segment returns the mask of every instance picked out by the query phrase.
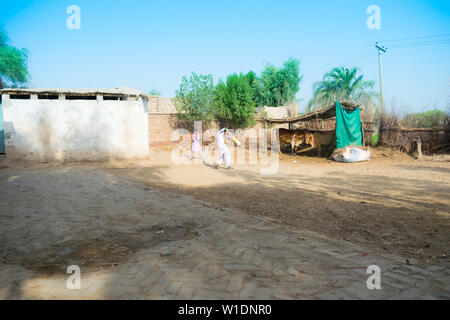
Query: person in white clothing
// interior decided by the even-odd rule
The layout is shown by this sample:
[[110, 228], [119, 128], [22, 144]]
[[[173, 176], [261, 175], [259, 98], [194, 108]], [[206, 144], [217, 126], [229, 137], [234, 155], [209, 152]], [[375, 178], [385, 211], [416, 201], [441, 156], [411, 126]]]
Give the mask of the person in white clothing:
[[225, 142], [228, 136], [231, 135], [227, 128], [223, 128], [217, 133], [216, 137], [216, 141], [218, 150], [220, 157], [215, 163], [213, 167], [218, 168], [224, 161], [227, 169], [232, 169], [231, 164], [230, 166], [231, 158], [230, 152]]

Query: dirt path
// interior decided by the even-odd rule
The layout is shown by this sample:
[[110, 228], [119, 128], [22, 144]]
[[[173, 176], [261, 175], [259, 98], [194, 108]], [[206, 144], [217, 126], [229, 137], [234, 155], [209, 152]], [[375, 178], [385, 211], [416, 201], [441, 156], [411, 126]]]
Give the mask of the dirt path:
[[[348, 241], [338, 240], [281, 223], [268, 216], [249, 215], [237, 210], [152, 187], [129, 178], [130, 170], [143, 176], [146, 171], [155, 173], [152, 179], [162, 178], [165, 172], [153, 166], [122, 169], [108, 169], [84, 165], [56, 166], [45, 165], [36, 168], [0, 170], [1, 203], [0, 246], [0, 299], [305, 299], [377, 299], [381, 298], [406, 299], [428, 298], [450, 299], [448, 266], [427, 264], [412, 259], [407, 264], [404, 257], [393, 254], [376, 254]], [[78, 265], [81, 270], [81, 290], [70, 290], [66, 288], [67, 265]], [[367, 290], [367, 267], [374, 264], [381, 268], [382, 290]], [[202, 177], [198, 182], [211, 187], [211, 182]], [[215, 171], [219, 176], [224, 171]]]
[[[421, 163], [404, 158], [349, 165], [328, 162], [324, 159], [282, 156], [279, 173], [274, 176], [261, 176], [257, 166], [242, 165], [231, 171], [200, 165], [172, 165], [167, 150], [153, 152], [151, 161], [102, 164], [35, 164], [3, 161], [0, 165], [0, 220], [0, 299], [161, 299], [266, 299], [431, 298], [450, 299], [450, 291], [448, 251], [449, 245], [449, 164]], [[367, 290], [367, 266], [377, 264], [382, 270], [382, 290]], [[67, 265], [79, 265], [82, 272], [82, 290], [67, 290]]]
[[260, 176], [258, 166], [238, 165], [234, 171], [215, 170], [203, 165], [171, 165], [169, 154], [166, 150], [154, 150], [151, 163], [132, 167], [121, 165], [110, 168], [108, 172], [153, 186], [192, 196], [214, 204], [216, 208], [224, 207], [238, 209], [248, 214], [268, 216], [292, 228], [317, 232], [335, 239], [341, 239], [361, 245], [370, 251], [401, 254], [407, 257], [435, 263], [450, 260], [450, 163], [417, 162], [402, 154], [394, 154], [388, 159], [378, 154], [375, 161], [353, 164], [341, 164], [318, 158], [281, 156], [280, 169], [276, 176]]

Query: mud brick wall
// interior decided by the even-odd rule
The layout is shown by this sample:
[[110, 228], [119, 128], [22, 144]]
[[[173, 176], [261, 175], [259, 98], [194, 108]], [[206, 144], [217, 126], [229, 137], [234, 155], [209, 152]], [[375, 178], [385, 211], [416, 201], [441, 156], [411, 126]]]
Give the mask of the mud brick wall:
[[149, 145], [167, 144], [171, 142], [171, 135], [174, 129], [176, 122], [177, 118], [176, 113], [176, 109], [172, 98], [161, 97], [157, 96], [147, 96], [148, 110], [148, 129]]
[[174, 129], [175, 129], [175, 125], [177, 118], [176, 114], [148, 114], [148, 122], [149, 146], [154, 145], [167, 144], [171, 143], [171, 135]]
[[[169, 144], [174, 144], [178, 141], [171, 141], [171, 137], [174, 130], [178, 128], [183, 128], [188, 129], [189, 132], [192, 132], [192, 128], [190, 129], [186, 128], [179, 120], [175, 106], [172, 98], [168, 98], [156, 96], [147, 96], [148, 112], [148, 138], [150, 146]], [[289, 128], [289, 124], [280, 124], [272, 125], [268, 124], [267, 128], [269, 131], [267, 134], [267, 143], [270, 147], [271, 139], [270, 129], [275, 128]], [[257, 121], [255, 126], [252, 128], [257, 136], [259, 142], [260, 129], [264, 129], [264, 122]], [[218, 124], [212, 123], [210, 126], [211, 129], [220, 129]], [[203, 128], [204, 132], [208, 128]], [[190, 141], [190, 137], [189, 139], [186, 141]]]

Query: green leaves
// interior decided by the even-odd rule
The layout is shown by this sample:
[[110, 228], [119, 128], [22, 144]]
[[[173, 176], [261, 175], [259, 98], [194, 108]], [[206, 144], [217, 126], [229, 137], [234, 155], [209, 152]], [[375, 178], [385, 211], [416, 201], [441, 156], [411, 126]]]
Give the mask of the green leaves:
[[183, 77], [180, 87], [176, 92], [175, 107], [180, 114], [180, 118], [190, 121], [201, 121], [205, 123], [212, 121], [215, 113], [213, 108], [214, 90], [213, 80], [211, 75], [198, 75], [193, 72], [189, 78]]
[[254, 97], [254, 91], [250, 84], [251, 75], [243, 75], [242, 73], [238, 75], [234, 74], [227, 76], [226, 84], [220, 81], [216, 88], [215, 95], [214, 104], [216, 111], [217, 118], [225, 124], [243, 127], [247, 127], [254, 124], [255, 103], [253, 99]]
[[259, 78], [254, 71], [250, 71], [246, 74], [230, 74], [224, 83], [221, 79], [215, 88], [211, 75], [198, 75], [193, 72], [189, 79], [183, 76], [180, 87], [176, 92], [175, 104], [181, 118], [190, 121], [200, 120], [206, 123], [216, 119], [226, 125], [244, 127], [252, 126], [254, 121], [255, 106], [279, 106], [286, 105], [295, 100], [295, 96], [298, 91], [301, 79], [299, 67], [301, 62], [297, 59], [289, 58], [280, 69], [272, 65], [266, 65]]
[[0, 47], [7, 46], [9, 42], [9, 38], [5, 30], [0, 29]]
[[300, 75], [300, 61], [291, 57], [284, 63], [282, 68], [277, 68], [270, 64], [266, 65], [261, 75], [261, 83], [260, 90], [263, 90], [257, 94], [260, 98], [257, 102], [257, 106], [282, 106], [294, 100], [296, 94], [299, 90], [299, 85], [302, 78]]
[[147, 93], [150, 95], [158, 96], [162, 96], [161, 95], [160, 91], [156, 90], [157, 89], [153, 89]]
[[417, 128], [422, 128], [441, 127], [445, 125], [446, 121], [448, 121], [450, 115], [447, 115], [444, 111], [438, 110], [431, 110], [424, 112], [407, 114], [402, 121], [402, 125], [406, 127]]
[[329, 72], [324, 75], [322, 80], [313, 84], [313, 96], [308, 105], [308, 110], [319, 109], [327, 106], [337, 100], [352, 100], [359, 103], [362, 99], [367, 99], [376, 94], [372, 90], [374, 83], [373, 81], [364, 81], [362, 75], [358, 76], [359, 68], [354, 67], [350, 69], [344, 68], [334, 68]]
[[5, 31], [0, 29], [0, 86], [3, 80], [11, 86], [15, 87], [28, 81], [29, 75], [27, 67], [27, 62], [28, 54], [25, 49], [20, 50], [14, 47], [8, 45], [9, 39]]

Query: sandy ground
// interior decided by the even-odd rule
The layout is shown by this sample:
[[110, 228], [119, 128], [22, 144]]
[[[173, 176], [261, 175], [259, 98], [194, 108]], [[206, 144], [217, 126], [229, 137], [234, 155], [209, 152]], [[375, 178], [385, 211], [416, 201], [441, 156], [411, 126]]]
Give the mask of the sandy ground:
[[260, 175], [260, 165], [234, 165], [235, 170], [215, 169], [201, 164], [171, 165], [170, 147], [153, 148], [150, 163], [137, 166], [120, 165], [107, 169], [111, 172], [150, 185], [189, 195], [213, 203], [215, 207], [227, 207], [239, 209], [248, 214], [269, 216], [293, 228], [318, 232], [335, 239], [342, 239], [361, 245], [375, 252], [399, 253], [405, 256], [429, 262], [450, 261], [450, 162], [423, 162], [415, 160], [405, 154], [387, 149], [373, 150], [373, 161], [350, 164], [338, 163], [322, 158], [281, 154], [279, 172], [272, 176]]
[[[342, 164], [315, 157], [281, 155], [278, 174], [263, 176], [258, 165], [237, 164], [234, 170], [216, 169], [204, 164], [172, 164], [169, 147], [152, 148], [150, 161], [98, 163], [31, 163], [2, 159], [0, 163], [1, 206], [0, 245], [0, 296], [10, 298], [133, 298], [140, 280], [134, 278], [117, 283], [105, 282], [101, 274], [92, 272], [92, 288], [97, 288], [99, 283], [108, 283], [109, 292], [101, 294], [90, 289], [81, 296], [71, 296], [48, 287], [52, 280], [44, 275], [64, 274], [63, 267], [73, 263], [98, 268], [111, 268], [104, 273], [113, 275], [115, 263], [126, 263], [115, 278], [125, 277], [134, 273], [149, 276], [168, 269], [171, 275], [163, 291], [142, 291], [143, 298], [157, 298], [166, 293], [169, 287], [183, 282], [193, 287], [189, 293], [176, 289], [177, 298], [208, 297], [208, 292], [234, 281], [226, 266], [235, 263], [254, 264], [251, 268], [259, 268], [253, 251], [277, 243], [278, 249], [265, 255], [262, 261], [271, 261], [270, 275], [246, 276], [240, 289], [229, 289], [227, 298], [242, 298], [247, 286], [263, 289], [268, 277], [273, 280], [273, 288], [280, 284], [279, 291], [266, 296], [255, 289], [247, 298], [302, 297], [328, 298], [345, 297], [340, 291], [328, 296], [313, 295], [314, 286], [310, 283], [307, 296], [305, 287], [298, 287], [295, 295], [288, 294], [292, 266], [287, 267], [283, 280], [276, 279], [278, 261], [276, 252], [281, 252], [285, 235], [291, 251], [284, 256], [295, 255], [290, 260], [309, 264], [295, 267], [325, 273], [317, 279], [326, 287], [338, 280], [331, 280], [329, 272], [351, 255], [355, 263], [361, 263], [367, 257], [391, 257], [401, 265], [417, 264], [430, 270], [448, 270], [450, 241], [450, 163], [421, 162], [388, 150], [376, 150], [372, 161], [354, 164]], [[191, 281], [200, 256], [205, 262], [212, 253], [204, 250], [220, 250], [214, 254], [227, 260], [220, 267], [207, 265], [201, 274], [212, 274], [211, 280], [200, 278], [195, 286]], [[165, 261], [165, 245], [176, 242], [175, 249], [190, 247], [194, 254], [190, 263], [183, 261], [176, 269], [174, 263]], [[406, 298], [415, 297], [403, 284], [411, 282], [414, 289], [438, 297], [436, 287], [419, 288], [415, 279], [405, 278], [396, 290]], [[269, 241], [251, 227], [263, 217], [271, 222], [257, 230], [270, 230], [273, 241]], [[435, 277], [448, 291], [448, 282], [440, 272]], [[351, 292], [356, 297], [367, 297], [364, 288]], [[187, 275], [181, 280], [173, 280], [180, 271]], [[341, 252], [340, 262], [333, 262], [335, 252]], [[147, 270], [150, 260], [159, 265]], [[142, 261], [143, 266], [137, 271], [135, 261]], [[234, 250], [240, 254], [236, 258], [226, 250]], [[156, 256], [151, 255], [150, 248], [157, 248]], [[221, 243], [221, 237], [227, 237], [227, 243]], [[323, 257], [316, 256], [321, 252], [328, 254]], [[158, 282], [153, 288], [164, 286]], [[156, 282], [162, 275], [155, 275]]]
[[[157, 188], [191, 196], [210, 203], [215, 207], [238, 209], [248, 214], [270, 216], [282, 224], [298, 229], [317, 232], [335, 239], [342, 239], [361, 245], [375, 252], [399, 253], [405, 256], [429, 262], [450, 261], [450, 162], [424, 162], [415, 160], [404, 154], [386, 149], [375, 150], [371, 161], [351, 164], [338, 163], [322, 158], [281, 154], [278, 174], [268, 176], [260, 174], [261, 165], [233, 164], [234, 170], [215, 169], [196, 160], [190, 164], [174, 165], [171, 160], [171, 146], [152, 147], [150, 161], [95, 163], [95, 168]], [[0, 170], [10, 170], [14, 168], [32, 170], [47, 168], [59, 169], [80, 166], [92, 166], [94, 163], [34, 163], [3, 160], [0, 164]]]

